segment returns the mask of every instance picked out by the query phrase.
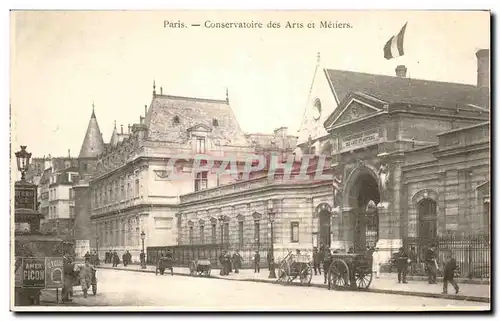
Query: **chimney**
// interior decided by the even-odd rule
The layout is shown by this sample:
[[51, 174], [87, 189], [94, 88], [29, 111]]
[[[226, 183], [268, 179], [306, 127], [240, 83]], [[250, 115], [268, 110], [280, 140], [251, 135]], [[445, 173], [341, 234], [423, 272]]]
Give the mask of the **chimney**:
[[128, 134], [132, 133], [131, 132], [131, 126], [132, 125], [128, 124]]
[[489, 49], [481, 49], [476, 52], [477, 62], [477, 87], [480, 88], [488, 88], [488, 90], [490, 86], [489, 82], [490, 82], [489, 70], [490, 68]]
[[121, 134], [123, 134], [123, 125], [119, 125], [121, 126]]
[[71, 159], [70, 149], [68, 149], [68, 158]]
[[163, 91], [161, 86], [160, 89], [160, 95], [163, 95]]
[[147, 105], [145, 105], [144, 108], [145, 114], [144, 112], [144, 117], [146, 117], [147, 111]]
[[395, 70], [396, 72], [396, 76], [398, 77], [405, 78], [406, 76], [407, 68], [403, 65], [398, 65]]

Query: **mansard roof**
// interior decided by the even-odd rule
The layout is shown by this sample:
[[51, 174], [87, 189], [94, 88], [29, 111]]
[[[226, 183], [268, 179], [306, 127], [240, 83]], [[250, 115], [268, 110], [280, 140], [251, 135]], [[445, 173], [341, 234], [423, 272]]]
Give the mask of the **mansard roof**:
[[388, 103], [406, 103], [418, 105], [427, 105], [431, 106], [467, 109], [472, 109], [477, 110], [478, 106], [484, 108], [489, 108], [489, 95], [474, 85], [426, 80], [422, 79], [412, 79], [405, 77], [372, 74], [341, 70], [325, 69], [325, 73], [339, 103], [340, 104], [348, 97], [350, 92], [361, 92]]
[[148, 140], [155, 141], [163, 141], [184, 144], [189, 140], [190, 134], [188, 129], [202, 125], [212, 130], [206, 134], [210, 139], [219, 141], [220, 145], [241, 146], [249, 146], [248, 142], [245, 137], [227, 100], [220, 100], [164, 95], [154, 95], [146, 116], [145, 123], [148, 128]]
[[102, 136], [95, 114], [94, 110], [93, 110], [81, 148], [79, 155], [79, 158], [92, 158], [96, 157], [104, 151], [104, 142]]

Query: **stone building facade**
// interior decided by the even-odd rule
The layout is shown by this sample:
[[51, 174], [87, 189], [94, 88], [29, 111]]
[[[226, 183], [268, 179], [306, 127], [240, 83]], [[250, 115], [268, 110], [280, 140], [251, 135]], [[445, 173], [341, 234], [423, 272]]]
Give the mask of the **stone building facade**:
[[[362, 250], [367, 246], [378, 246], [385, 261], [410, 237], [422, 245], [429, 245], [436, 236], [457, 233], [468, 234], [489, 230], [489, 51], [478, 51], [478, 85], [470, 85], [406, 78], [406, 67], [396, 67], [396, 77], [322, 68], [320, 59], [315, 70], [304, 117], [298, 137], [289, 136], [283, 127], [271, 135], [242, 133], [228, 101], [164, 95], [153, 90], [153, 98], [144, 115], [125, 133], [114, 130], [109, 144], [97, 142], [103, 149], [90, 158], [95, 169], [88, 181], [88, 200], [90, 210], [92, 235], [100, 240], [100, 250], [130, 250], [135, 256], [141, 249], [140, 232], [146, 233], [145, 247], [225, 245], [232, 249], [243, 248], [267, 249], [270, 244], [269, 210], [275, 212], [274, 233], [275, 257], [295, 248], [309, 249], [322, 243], [334, 248]], [[295, 181], [268, 175], [268, 168], [255, 172], [246, 180], [240, 175], [219, 175], [215, 169], [193, 173], [196, 154], [211, 155], [216, 167], [225, 166], [224, 159], [234, 158], [238, 173], [243, 172], [245, 159], [252, 154], [273, 156], [283, 162], [291, 157], [295, 168], [304, 162], [304, 155], [326, 156], [326, 164], [313, 165], [332, 175], [328, 178]], [[167, 162], [174, 157], [178, 158], [173, 169]], [[180, 179], [172, 179], [173, 170]]]

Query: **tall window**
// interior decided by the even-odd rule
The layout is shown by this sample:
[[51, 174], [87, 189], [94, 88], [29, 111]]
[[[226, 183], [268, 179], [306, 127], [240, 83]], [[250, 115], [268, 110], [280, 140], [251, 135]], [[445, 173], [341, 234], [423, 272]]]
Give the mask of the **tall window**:
[[224, 224], [224, 239], [225, 243], [230, 243], [229, 236], [229, 223], [227, 222], [225, 223]]
[[201, 154], [205, 153], [206, 152], [205, 143], [205, 137], [197, 137], [196, 142], [196, 153]]
[[238, 233], [239, 247], [241, 248], [243, 247], [244, 239], [244, 223], [245, 222], [241, 221], [239, 222], [238, 223]]
[[299, 222], [291, 222], [291, 242], [294, 243], [298, 243], [299, 241]]
[[217, 236], [216, 232], [217, 233], [216, 229], [217, 225], [216, 224], [212, 224], [211, 234], [212, 233], [211, 238], [211, 240], [212, 238], [211, 243], [215, 244], [217, 243], [216, 239], [217, 241]]
[[190, 226], [189, 229], [189, 244], [193, 244], [193, 226]]
[[202, 172], [198, 172], [196, 173], [195, 186], [195, 191], [199, 191], [207, 188], [208, 178], [208, 172], [206, 171]]
[[260, 244], [260, 222], [259, 220], [255, 220], [254, 223], [254, 239], [257, 246], [261, 245]]
[[200, 243], [203, 244], [204, 244], [204, 227], [202, 224], [200, 227]]

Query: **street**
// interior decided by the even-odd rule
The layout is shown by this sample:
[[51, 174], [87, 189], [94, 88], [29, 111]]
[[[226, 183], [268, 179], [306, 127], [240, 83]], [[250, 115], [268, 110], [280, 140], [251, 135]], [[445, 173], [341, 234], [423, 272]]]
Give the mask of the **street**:
[[174, 276], [166, 275], [161, 276], [148, 273], [100, 269], [98, 273], [98, 292], [96, 296], [90, 295], [85, 299], [79, 287], [75, 287], [73, 303], [78, 306], [99, 306], [158, 307], [164, 310], [216, 310], [249, 311], [291, 310], [342, 311], [362, 310], [375, 311], [419, 310], [426, 309], [432, 310], [467, 309], [489, 309], [489, 304], [476, 302], [397, 295], [354, 292], [339, 292], [310, 287], [293, 286], [229, 280], [222, 280], [199, 277]]

